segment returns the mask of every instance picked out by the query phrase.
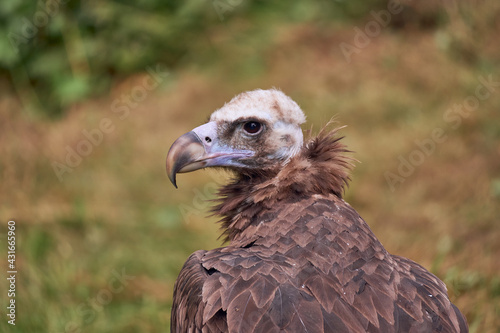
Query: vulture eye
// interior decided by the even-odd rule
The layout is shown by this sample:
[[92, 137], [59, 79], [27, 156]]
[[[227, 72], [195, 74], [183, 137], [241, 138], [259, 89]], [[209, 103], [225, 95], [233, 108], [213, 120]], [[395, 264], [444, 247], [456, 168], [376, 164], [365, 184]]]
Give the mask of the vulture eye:
[[243, 128], [247, 133], [252, 134], [254, 134], [259, 133], [262, 127], [261, 123], [254, 121], [249, 121], [244, 124]]

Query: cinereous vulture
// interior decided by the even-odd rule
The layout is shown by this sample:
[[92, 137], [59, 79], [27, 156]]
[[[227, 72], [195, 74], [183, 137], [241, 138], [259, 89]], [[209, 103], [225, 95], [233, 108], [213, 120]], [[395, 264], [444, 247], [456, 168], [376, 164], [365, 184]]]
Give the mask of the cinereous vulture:
[[304, 113], [294, 101], [278, 89], [248, 91], [237, 96], [213, 113], [208, 122], [179, 137], [173, 144], [167, 156], [167, 174], [176, 186], [176, 174], [208, 167], [220, 167], [234, 171], [234, 179], [219, 191], [219, 203], [213, 211], [221, 217], [222, 228], [229, 245], [217, 249], [196, 251], [186, 261], [175, 284], [171, 321], [171, 332], [315, 332], [468, 332], [468, 326], [465, 318], [449, 299], [445, 284], [422, 266], [408, 259], [388, 253], [366, 223], [342, 197], [352, 165], [345, 146], [341, 143], [336, 130], [321, 130], [317, 136], [304, 141], [300, 125], [305, 122]]

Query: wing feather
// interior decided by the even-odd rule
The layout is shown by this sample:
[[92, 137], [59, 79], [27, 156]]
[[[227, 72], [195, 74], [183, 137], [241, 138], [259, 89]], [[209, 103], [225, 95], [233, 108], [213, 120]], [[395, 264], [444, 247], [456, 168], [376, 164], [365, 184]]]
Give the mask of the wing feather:
[[255, 327], [265, 313], [265, 310], [257, 305], [254, 300], [250, 291], [248, 290], [240, 294], [230, 302], [227, 312], [228, 322], [227, 322], [231, 332], [242, 332], [240, 333], [254, 332]]
[[200, 250], [192, 254], [185, 263], [174, 286], [174, 291], [171, 321], [171, 332], [201, 332], [202, 326], [204, 304], [202, 301], [202, 290], [204, 282], [208, 275], [207, 271], [201, 266], [201, 259], [205, 252]]

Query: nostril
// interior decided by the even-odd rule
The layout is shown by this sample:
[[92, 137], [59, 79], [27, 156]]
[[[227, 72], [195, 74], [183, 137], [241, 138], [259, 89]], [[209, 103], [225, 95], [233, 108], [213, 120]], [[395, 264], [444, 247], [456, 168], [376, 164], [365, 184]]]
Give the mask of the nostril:
[[211, 143], [212, 141], [212, 139], [211, 138], [207, 136], [206, 138], [205, 136], [205, 140], [207, 143]]

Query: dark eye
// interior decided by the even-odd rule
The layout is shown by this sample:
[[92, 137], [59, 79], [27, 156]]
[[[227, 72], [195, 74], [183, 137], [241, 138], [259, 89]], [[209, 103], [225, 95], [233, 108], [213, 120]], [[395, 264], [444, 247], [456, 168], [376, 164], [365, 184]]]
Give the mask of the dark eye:
[[246, 122], [243, 127], [246, 132], [250, 134], [254, 134], [258, 133], [261, 129], [262, 127], [261, 123], [254, 121], [248, 121], [250, 122]]

